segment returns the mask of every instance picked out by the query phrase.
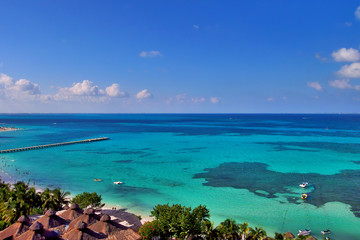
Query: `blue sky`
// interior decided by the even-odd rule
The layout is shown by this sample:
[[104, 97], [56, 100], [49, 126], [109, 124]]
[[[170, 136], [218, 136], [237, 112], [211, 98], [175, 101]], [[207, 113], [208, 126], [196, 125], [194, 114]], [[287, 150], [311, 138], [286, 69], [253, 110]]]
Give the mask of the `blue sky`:
[[5, 0], [0, 2], [0, 112], [51, 112], [162, 113], [181, 112], [284, 113], [306, 112], [311, 113], [356, 113], [360, 112], [360, 2], [351, 0], [313, 1], [308, 0], [246, 1], [82, 1], [19, 1]]

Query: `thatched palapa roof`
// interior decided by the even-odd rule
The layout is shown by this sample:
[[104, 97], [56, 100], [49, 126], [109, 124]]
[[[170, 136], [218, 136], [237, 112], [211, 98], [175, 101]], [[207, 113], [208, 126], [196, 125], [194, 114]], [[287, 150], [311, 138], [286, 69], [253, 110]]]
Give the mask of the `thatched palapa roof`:
[[283, 236], [285, 237], [283, 238], [290, 238], [291, 239], [296, 237], [290, 232], [286, 232]]
[[100, 220], [100, 216], [96, 215], [94, 209], [89, 208], [84, 211], [84, 214], [73, 220], [71, 222], [69, 225], [68, 229], [65, 231], [67, 232], [71, 231], [73, 229], [77, 226], [79, 222], [83, 222], [87, 224], [87, 225], [91, 225], [99, 221]]
[[18, 221], [7, 228], [0, 232], [0, 239], [10, 239], [8, 240], [14, 239], [18, 236], [27, 231], [31, 225], [30, 219], [26, 216], [22, 216], [17, 220]]
[[36, 222], [30, 226], [29, 230], [19, 236], [14, 239], [17, 240], [59, 240], [61, 239], [56, 232], [45, 229], [44, 228], [42, 224], [38, 222]]
[[80, 208], [78, 204], [74, 203], [72, 203], [69, 209], [68, 209], [59, 215], [61, 217], [66, 220], [67, 220], [71, 221], [75, 219], [83, 214], [83, 210], [81, 209]]
[[108, 236], [101, 234], [97, 233], [94, 231], [87, 228], [87, 224], [85, 222], [81, 221], [76, 224], [76, 225], [72, 230], [63, 235], [63, 237], [65, 240], [69, 239], [70, 240], [91, 240], [104, 239]]
[[55, 214], [57, 213], [54, 210], [50, 209], [43, 216], [39, 218], [36, 222], [40, 222], [44, 227], [44, 228], [49, 229], [55, 228], [59, 226], [67, 224], [67, 221], [61, 217]]
[[97, 222], [90, 226], [88, 228], [96, 232], [102, 233], [106, 235], [110, 235], [120, 231], [122, 230], [126, 230], [128, 228], [124, 226], [111, 220], [110, 216], [105, 214], [101, 217], [100, 221]]
[[119, 231], [121, 232], [108, 236], [108, 240], [138, 240], [142, 239], [141, 236], [132, 229], [126, 229], [128, 230]]

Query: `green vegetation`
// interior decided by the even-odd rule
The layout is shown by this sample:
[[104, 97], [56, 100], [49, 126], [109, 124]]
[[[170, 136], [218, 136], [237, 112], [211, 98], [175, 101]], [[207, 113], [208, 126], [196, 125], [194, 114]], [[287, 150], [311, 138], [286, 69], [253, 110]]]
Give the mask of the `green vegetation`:
[[49, 209], [60, 210], [64, 204], [66, 204], [69, 202], [65, 199], [69, 193], [65, 192], [58, 188], [51, 190], [47, 188], [44, 192], [41, 193], [36, 191], [35, 187], [30, 187], [29, 184], [20, 181], [12, 185], [2, 182], [0, 178], [0, 231], [4, 228], [15, 222], [21, 215], [27, 215], [43, 213], [45, 211]]
[[[164, 205], [156, 205], [151, 213], [155, 220], [144, 224], [140, 229], [139, 232], [143, 239], [197, 239], [218, 240], [222, 239], [233, 240], [261, 240], [265, 239], [270, 240], [281, 240], [286, 238], [280, 233], [275, 233], [274, 238], [268, 237], [266, 231], [260, 227], [251, 228], [248, 223], [239, 224], [233, 219], [226, 219], [215, 227], [213, 222], [209, 220], [210, 216], [209, 211], [206, 207], [201, 205], [195, 208], [187, 207], [178, 204], [172, 205], [166, 204]], [[67, 197], [71, 193], [65, 192], [58, 188], [52, 190], [48, 188], [41, 192], [36, 192], [35, 188], [24, 182], [18, 182], [12, 185], [2, 182], [0, 178], [0, 231], [12, 224], [22, 215], [43, 214], [47, 209], [52, 209], [56, 211], [63, 209], [63, 206], [69, 203]], [[89, 206], [93, 208], [100, 208], [104, 206], [102, 202], [102, 196], [95, 193], [84, 192], [75, 196], [71, 202], [76, 203], [83, 209]], [[295, 239], [306, 239], [309, 237], [301, 236]]]
[[[194, 209], [177, 204], [171, 206], [168, 204], [164, 205], [156, 205], [151, 213], [155, 220], [144, 224], [140, 229], [139, 232], [143, 239], [195, 239], [218, 240], [222, 239], [233, 240], [261, 240], [265, 239], [270, 240], [285, 239], [283, 235], [276, 232], [274, 238], [268, 237], [266, 231], [260, 227], [251, 228], [248, 223], [239, 224], [233, 219], [227, 219], [222, 222], [215, 228], [214, 223], [209, 221], [210, 214], [206, 206], [199, 206]], [[301, 237], [295, 239], [307, 239], [308, 237], [301, 236]]]
[[100, 208], [104, 206], [105, 204], [102, 203], [102, 196], [97, 194], [96, 192], [91, 193], [87, 192], [83, 192], [83, 193], [76, 195], [72, 200], [73, 203], [77, 203], [80, 207], [81, 208], [86, 208], [89, 206], [93, 208]]
[[202, 222], [209, 219], [209, 210], [204, 206], [199, 206], [193, 210], [189, 207], [185, 207], [178, 204], [170, 206], [169, 203], [165, 205], [157, 205], [151, 213], [156, 219], [160, 229], [159, 236], [163, 239], [168, 239], [173, 237], [180, 238], [196, 237], [202, 234]]

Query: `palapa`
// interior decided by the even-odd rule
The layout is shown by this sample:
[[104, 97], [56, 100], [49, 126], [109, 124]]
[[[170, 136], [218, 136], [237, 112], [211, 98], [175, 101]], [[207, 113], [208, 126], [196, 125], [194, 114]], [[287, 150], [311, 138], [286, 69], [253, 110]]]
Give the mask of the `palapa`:
[[63, 239], [68, 240], [90, 240], [105, 239], [106, 237], [106, 235], [97, 233], [92, 230], [88, 229], [86, 223], [82, 221], [81, 221], [76, 224], [76, 225], [72, 230], [63, 235]]
[[292, 239], [296, 237], [290, 232], [286, 232], [283, 236], [285, 236], [283, 237], [287, 239], [288, 238]]
[[111, 220], [110, 216], [106, 214], [101, 217], [100, 221], [97, 222], [88, 227], [90, 229], [96, 232], [102, 233], [106, 235], [110, 235], [117, 232], [128, 229], [128, 228], [122, 225]]
[[80, 222], [84, 222], [88, 225], [91, 225], [99, 221], [100, 220], [100, 216], [96, 215], [94, 209], [89, 208], [84, 211], [84, 214], [75, 219], [71, 221], [68, 228], [65, 232], [68, 232], [75, 228], [76, 225]]
[[30, 219], [26, 216], [23, 215], [18, 219], [16, 223], [13, 224], [7, 228], [2, 231], [0, 231], [0, 239], [5, 239], [9, 240], [14, 239], [18, 236], [27, 231], [31, 225]]
[[108, 240], [138, 240], [142, 239], [141, 236], [132, 229], [126, 229], [128, 230], [124, 230], [109, 236], [108, 235]]
[[67, 220], [71, 221], [75, 219], [83, 214], [83, 210], [80, 208], [78, 204], [74, 203], [72, 203], [69, 209], [68, 209], [59, 215], [61, 217], [66, 220]]
[[45, 215], [44, 215], [37, 220], [36, 222], [40, 222], [43, 226], [44, 228], [49, 229], [55, 228], [59, 226], [67, 224], [67, 221], [61, 217], [55, 214], [57, 213], [53, 210], [51, 209], [47, 211], [46, 211]]
[[36, 222], [30, 226], [29, 230], [19, 236], [14, 239], [17, 240], [59, 240], [61, 239], [56, 232], [45, 229], [44, 228], [42, 224], [38, 222]]

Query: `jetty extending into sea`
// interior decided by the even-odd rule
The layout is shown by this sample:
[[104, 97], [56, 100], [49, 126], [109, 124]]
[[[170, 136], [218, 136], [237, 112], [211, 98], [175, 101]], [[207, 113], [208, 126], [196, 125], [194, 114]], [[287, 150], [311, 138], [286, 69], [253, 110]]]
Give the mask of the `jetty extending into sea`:
[[98, 138], [88, 139], [83, 140], [73, 141], [67, 142], [57, 143], [42, 145], [26, 147], [10, 149], [0, 150], [0, 153], [7, 153], [16, 152], [33, 150], [45, 148], [68, 145], [82, 143], [87, 143], [99, 141], [109, 140], [109, 138], [107, 137], [102, 137]]

